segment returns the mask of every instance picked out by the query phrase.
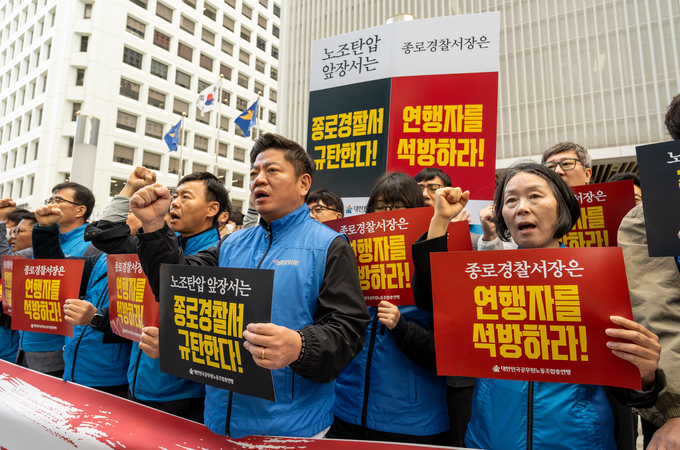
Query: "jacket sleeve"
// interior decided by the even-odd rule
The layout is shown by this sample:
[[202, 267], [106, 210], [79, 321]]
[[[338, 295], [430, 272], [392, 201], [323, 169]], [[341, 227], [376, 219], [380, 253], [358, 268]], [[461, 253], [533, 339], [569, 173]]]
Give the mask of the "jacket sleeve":
[[304, 356], [301, 361], [290, 365], [291, 369], [300, 375], [313, 381], [322, 383], [334, 380], [342, 370], [363, 348], [366, 331], [370, 320], [359, 281], [356, 258], [350, 246], [342, 237], [339, 236], [333, 240], [328, 249], [324, 276], [318, 298], [318, 305], [314, 317], [314, 323], [301, 329], [305, 342]]
[[426, 329], [415, 323], [406, 320], [401, 315], [398, 323], [391, 332], [394, 337], [398, 348], [415, 364], [424, 369], [436, 372], [436, 361], [434, 331]]
[[421, 309], [429, 312], [433, 312], [432, 299], [432, 287], [431, 276], [430, 253], [437, 252], [448, 252], [447, 243], [448, 234], [427, 241], [424, 233], [412, 246], [412, 253], [414, 268], [414, 273], [412, 279], [412, 287], [416, 306]]
[[677, 306], [680, 301], [680, 273], [674, 257], [649, 257], [643, 208], [642, 204], [633, 208], [622, 220], [618, 234], [618, 245], [622, 248], [634, 319], [659, 337], [661, 352], [658, 366], [665, 374], [665, 386], [661, 391], [653, 408], [639, 411], [643, 417], [660, 427], [666, 419], [680, 417], [680, 310]]
[[149, 285], [157, 300], [159, 295], [160, 277], [160, 268], [161, 264], [170, 264], [204, 266], [218, 266], [218, 247], [211, 247], [194, 255], [184, 255], [183, 251], [179, 248], [177, 237], [169, 228], [166, 223], [162, 229], [149, 233], [145, 233], [140, 229], [137, 233], [138, 242], [137, 251], [141, 266], [149, 282]]

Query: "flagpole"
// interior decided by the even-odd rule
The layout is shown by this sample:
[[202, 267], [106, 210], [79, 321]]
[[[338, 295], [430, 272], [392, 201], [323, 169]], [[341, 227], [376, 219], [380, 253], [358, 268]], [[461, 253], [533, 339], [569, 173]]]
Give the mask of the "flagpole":
[[260, 136], [259, 114], [259, 110], [260, 112], [261, 105], [259, 102], [262, 96], [262, 91], [258, 91], [258, 110], [256, 114], [256, 120], [257, 134], [258, 140]]
[[222, 91], [222, 82], [224, 75], [220, 73], [219, 88], [218, 106], [217, 115], [217, 124], [216, 128], [217, 130], [216, 134], [215, 151], [215, 162], [214, 175], [218, 178], [218, 154], [219, 140], [221, 120], [221, 113]]
[[183, 111], [181, 122], [179, 134], [180, 146], [179, 164], [178, 173], [178, 181], [177, 185], [179, 188], [179, 182], [183, 176], [183, 140], [184, 122], [186, 115]]

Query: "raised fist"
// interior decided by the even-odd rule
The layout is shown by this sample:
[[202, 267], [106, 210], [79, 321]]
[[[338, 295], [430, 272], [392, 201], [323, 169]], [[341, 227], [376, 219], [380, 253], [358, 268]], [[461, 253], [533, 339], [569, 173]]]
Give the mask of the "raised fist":
[[168, 210], [172, 199], [169, 190], [158, 183], [140, 188], [130, 199], [130, 207], [132, 212], [141, 222], [145, 233], [155, 231], [163, 227], [164, 221], [164, 217]]
[[16, 210], [16, 203], [13, 199], [9, 198], [0, 199], [0, 221], [5, 221], [10, 214]]
[[151, 185], [156, 182], [156, 174], [152, 171], [142, 166], [137, 166], [129, 177], [123, 189], [119, 195], [126, 197], [130, 197], [138, 190], [145, 186]]
[[35, 213], [36, 219], [39, 225], [45, 227], [54, 225], [59, 222], [63, 216], [63, 213], [57, 204], [52, 204], [50, 205], [42, 206], [36, 209]]

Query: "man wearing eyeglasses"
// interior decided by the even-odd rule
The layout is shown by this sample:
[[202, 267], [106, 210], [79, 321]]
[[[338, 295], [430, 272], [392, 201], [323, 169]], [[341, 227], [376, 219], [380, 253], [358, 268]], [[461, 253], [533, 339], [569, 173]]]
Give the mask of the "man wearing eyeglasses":
[[541, 164], [554, 171], [571, 187], [580, 186], [588, 184], [592, 175], [592, 161], [587, 151], [581, 145], [571, 142], [562, 142], [551, 147], [543, 154]]
[[412, 178], [418, 183], [418, 185], [422, 190], [424, 199], [426, 206], [435, 206], [435, 196], [436, 190], [445, 187], [451, 187], [452, 183], [450, 177], [440, 169], [436, 168], [425, 168]]
[[336, 194], [330, 191], [323, 189], [318, 189], [311, 192], [310, 193], [307, 199], [307, 204], [312, 218], [322, 223], [327, 221], [339, 219], [344, 217], [344, 206], [341, 198]]

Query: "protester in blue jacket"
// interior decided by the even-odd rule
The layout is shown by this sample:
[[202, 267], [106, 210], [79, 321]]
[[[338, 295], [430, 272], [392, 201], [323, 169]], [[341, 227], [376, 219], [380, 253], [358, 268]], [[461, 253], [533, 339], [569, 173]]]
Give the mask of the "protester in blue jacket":
[[[367, 308], [372, 319], [367, 331], [367, 342], [362, 350], [337, 378], [336, 389], [335, 420], [329, 435], [336, 438], [411, 442], [436, 445], [447, 445], [449, 425], [446, 401], [446, 378], [437, 376], [436, 371], [425, 369], [409, 358], [400, 347], [403, 336], [409, 327], [424, 330], [432, 330], [433, 315], [429, 312], [423, 311], [414, 306], [398, 306], [398, 312], [406, 321], [401, 327], [397, 327], [398, 319], [387, 313], [396, 308], [388, 302], [382, 301], [379, 306]], [[377, 180], [367, 204], [367, 212], [380, 212], [398, 209], [416, 208], [425, 206], [422, 193], [416, 182], [409, 176], [396, 172], [388, 172]]]
[[[529, 448], [615, 450], [616, 444], [614, 438], [614, 417], [603, 386], [479, 378], [476, 383], [471, 421], [468, 427], [465, 443], [468, 448], [507, 449], [517, 450]], [[580, 208], [570, 188], [555, 172], [537, 164], [522, 163], [509, 168], [495, 194], [494, 221], [498, 235], [505, 241], [512, 237], [521, 249], [561, 247], [559, 239], [571, 229], [580, 216]], [[658, 337], [639, 324], [621, 317], [612, 316], [611, 322], [618, 327], [605, 330], [608, 336], [629, 342], [608, 342], [607, 345], [615, 355], [634, 364], [640, 371], [643, 391], [612, 389], [617, 398], [630, 406], [643, 407], [653, 404], [663, 383], [663, 377], [658, 377], [656, 372], [660, 351]], [[432, 311], [432, 295], [430, 261], [430, 252], [446, 251], [447, 227], [450, 219], [463, 209], [469, 197], [469, 192], [462, 192], [460, 188], [445, 188], [437, 191], [435, 209], [428, 233], [412, 246], [415, 269], [413, 280], [416, 305], [426, 310]]]

